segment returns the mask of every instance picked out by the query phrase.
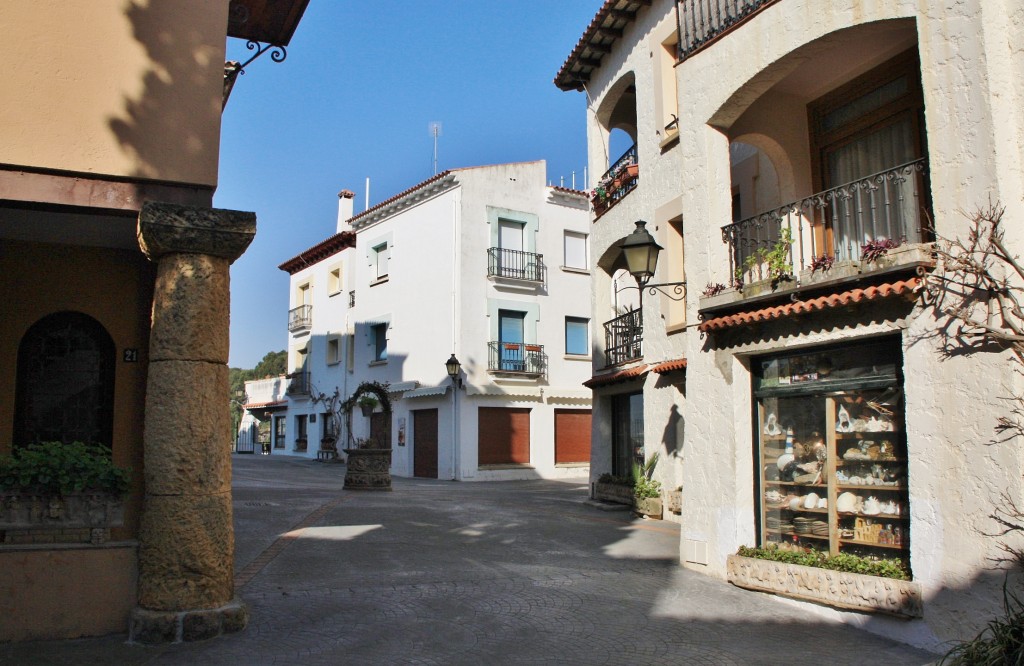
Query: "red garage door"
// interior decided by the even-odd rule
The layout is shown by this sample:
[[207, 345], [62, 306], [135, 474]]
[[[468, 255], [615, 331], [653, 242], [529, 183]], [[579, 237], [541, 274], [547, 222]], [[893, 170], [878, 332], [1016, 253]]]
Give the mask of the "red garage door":
[[591, 437], [591, 410], [556, 409], [554, 413], [555, 423], [555, 463], [589, 463], [590, 459]]
[[482, 466], [502, 464], [528, 464], [530, 460], [530, 408], [486, 408], [480, 407], [478, 413], [478, 464]]

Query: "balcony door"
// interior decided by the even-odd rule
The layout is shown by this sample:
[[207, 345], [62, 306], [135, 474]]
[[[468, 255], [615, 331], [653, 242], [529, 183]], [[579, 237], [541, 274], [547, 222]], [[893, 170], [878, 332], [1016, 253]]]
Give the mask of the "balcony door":
[[499, 310], [499, 341], [500, 369], [513, 372], [525, 372], [524, 336], [525, 312], [505, 310]]
[[920, 82], [920, 67], [916, 51], [911, 49], [810, 104], [809, 109], [817, 177], [816, 191], [839, 189], [824, 213], [818, 239], [833, 248], [837, 259], [858, 259], [861, 245], [868, 241], [888, 239], [913, 243], [922, 241], [920, 208], [927, 203], [919, 193], [926, 191], [917, 172], [892, 171], [924, 155], [923, 97]]
[[523, 223], [515, 221], [499, 219], [499, 227], [498, 274], [503, 277], [518, 278], [525, 278], [524, 243], [525, 235]]

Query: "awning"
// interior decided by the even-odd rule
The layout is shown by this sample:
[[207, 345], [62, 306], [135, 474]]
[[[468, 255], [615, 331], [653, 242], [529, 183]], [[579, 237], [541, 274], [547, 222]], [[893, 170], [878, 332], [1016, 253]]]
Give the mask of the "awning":
[[588, 389], [556, 388], [544, 388], [544, 395], [548, 400], [553, 402], [562, 401], [578, 401], [582, 400], [589, 401], [592, 399], [592, 392]]
[[466, 389], [467, 395], [497, 396], [520, 397], [527, 397], [540, 398], [542, 394], [540, 388], [535, 386], [501, 386], [493, 384], [487, 384], [480, 386], [467, 385]]
[[442, 386], [416, 388], [416, 389], [406, 391], [403, 395], [403, 398], [416, 398], [443, 395], [447, 393], [449, 386], [447, 385], [440, 385]]
[[262, 402], [245, 404], [241, 407], [246, 410], [278, 409], [287, 407], [288, 403], [285, 399], [285, 401]]
[[628, 381], [640, 378], [646, 375], [651, 369], [645, 364], [619, 371], [595, 376], [588, 380], [582, 383], [590, 388], [595, 388]]
[[659, 374], [663, 374], [674, 371], [683, 370], [687, 369], [687, 360], [684, 358], [680, 358], [655, 364], [651, 367], [651, 371]]
[[419, 386], [419, 382], [414, 380], [407, 381], [392, 383], [388, 385], [388, 393], [399, 393], [415, 389]]

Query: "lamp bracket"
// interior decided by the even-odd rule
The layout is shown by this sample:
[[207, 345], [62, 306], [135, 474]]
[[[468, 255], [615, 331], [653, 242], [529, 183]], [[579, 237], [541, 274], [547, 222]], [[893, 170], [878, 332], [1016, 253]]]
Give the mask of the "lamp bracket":
[[[659, 292], [674, 301], [683, 301], [685, 298], [685, 293], [686, 281], [680, 282], [660, 283], [652, 284], [648, 283], [643, 285], [642, 289], [649, 289], [648, 293], [652, 296]], [[666, 289], [671, 287], [671, 293]]]
[[281, 45], [268, 44], [262, 44], [254, 40], [247, 40], [246, 47], [249, 51], [256, 50], [255, 54], [243, 63], [237, 66], [238, 73], [245, 74], [245, 68], [251, 63], [268, 51], [270, 51], [270, 56], [272, 61], [278, 63], [283, 62], [287, 56], [287, 52], [285, 47]]

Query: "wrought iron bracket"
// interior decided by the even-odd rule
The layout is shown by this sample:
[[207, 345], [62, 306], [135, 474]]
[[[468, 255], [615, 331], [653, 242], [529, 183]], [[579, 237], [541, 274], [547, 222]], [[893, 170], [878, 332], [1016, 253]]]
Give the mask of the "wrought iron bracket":
[[246, 67], [266, 52], [270, 52], [271, 61], [278, 63], [283, 62], [287, 56], [287, 50], [283, 45], [263, 44], [253, 40], [246, 41], [246, 48], [251, 51], [255, 50], [255, 54], [243, 63], [237, 66], [238, 73], [244, 74]]
[[[649, 289], [648, 294], [654, 296], [658, 292], [674, 301], [684, 301], [686, 293], [685, 291], [686, 281], [681, 282], [677, 282], [650, 284], [645, 284], [642, 289]], [[671, 288], [671, 294], [666, 288]]]

